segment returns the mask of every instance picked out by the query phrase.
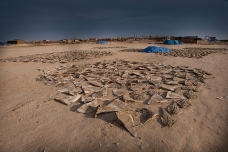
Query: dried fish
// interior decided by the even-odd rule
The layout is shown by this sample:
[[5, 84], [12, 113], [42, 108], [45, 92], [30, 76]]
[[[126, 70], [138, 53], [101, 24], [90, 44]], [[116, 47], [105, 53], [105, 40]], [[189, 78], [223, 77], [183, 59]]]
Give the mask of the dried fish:
[[127, 92], [125, 90], [121, 89], [115, 90], [117, 89], [113, 90], [112, 90], [114, 95], [119, 96], [123, 95]]
[[107, 95], [107, 89], [108, 88], [104, 87], [102, 88], [91, 96], [94, 98], [97, 97], [100, 98], [98, 97], [103, 97]]
[[141, 92], [143, 91], [137, 90], [133, 91], [130, 93], [130, 95], [134, 100], [144, 100], [145, 99], [145, 95]]
[[76, 95], [74, 96], [70, 96], [66, 98], [62, 98], [56, 97], [55, 100], [56, 100], [63, 103], [67, 105], [69, 105], [79, 100], [81, 96], [82, 95]]
[[93, 101], [95, 99], [91, 97], [85, 97], [87, 98], [83, 98], [82, 101], [84, 103], [88, 103]]
[[161, 82], [162, 78], [160, 77], [154, 76], [150, 78], [149, 82], [155, 85], [159, 85]]
[[180, 99], [182, 100], [178, 100], [177, 103], [181, 108], [186, 108], [192, 106], [192, 105], [188, 99]]
[[105, 51], [86, 51], [77, 50], [73, 51], [69, 51], [50, 53], [37, 54], [33, 55], [22, 56], [19, 58], [7, 58], [4, 60], [0, 60], [1, 61], [19, 62], [35, 62], [52, 63], [60, 63], [75, 62], [84, 59], [88, 59], [96, 57], [107, 56], [114, 54], [113, 52]]
[[134, 100], [127, 95], [124, 95], [120, 96], [119, 100], [120, 99], [127, 103], [135, 103], [137, 102], [141, 103], [143, 101]]
[[85, 94], [93, 93], [95, 91], [92, 86], [84, 84], [81, 85], [83, 86], [81, 86], [83, 91], [84, 91]]
[[89, 84], [99, 87], [103, 87], [103, 84], [100, 83], [96, 81], [89, 81]]
[[161, 84], [160, 87], [167, 90], [173, 91], [178, 87], [175, 87], [171, 85], [169, 85]]
[[115, 100], [106, 106], [107, 105], [100, 105], [97, 110], [95, 114], [95, 117], [97, 117], [97, 115], [104, 113], [115, 112], [125, 110], [129, 110], [133, 108], [129, 108], [132, 106], [130, 106], [126, 103], [118, 99], [115, 99]]
[[84, 114], [89, 113], [90, 113], [96, 110], [98, 106], [98, 104], [97, 99], [95, 99], [91, 102], [83, 104], [83, 105], [79, 108], [76, 110], [80, 113], [86, 113]]
[[[183, 108], [191, 106], [191, 103], [185, 98], [192, 99], [197, 97], [196, 92], [201, 91], [201, 83], [205, 83], [205, 79], [211, 77], [209, 73], [201, 69], [191, 68], [184, 66], [172, 66], [170, 65], [133, 62], [122, 60], [116, 60], [110, 61], [106, 60], [95, 64], [75, 65], [68, 66], [64, 65], [56, 67], [52, 70], [39, 71], [43, 72], [36, 81], [41, 81], [47, 85], [58, 86], [64, 88], [59, 90], [62, 94], [60, 95], [69, 95], [73, 97], [76, 95], [82, 96], [80, 102], [85, 103], [77, 110], [80, 112], [86, 113], [94, 111], [97, 109], [95, 116], [96, 116], [102, 113], [111, 112], [123, 112], [120, 118], [123, 122], [127, 121], [126, 127], [133, 134], [135, 133], [133, 128], [142, 125], [153, 117], [151, 112], [147, 109], [135, 110], [141, 104], [150, 96], [147, 102], [148, 104], [159, 103], [169, 103], [173, 98], [176, 103], [174, 103], [166, 108], [170, 114], [175, 115], [180, 113], [179, 107]], [[53, 54], [46, 58], [42, 59], [42, 61], [37, 59], [38, 62], [60, 62], [64, 61], [68, 62], [72, 59], [67, 59], [64, 57], [54, 60]], [[176, 122], [163, 112], [162, 122], [167, 125], [170, 126]], [[70, 104], [73, 98], [59, 98], [60, 102], [67, 104]], [[78, 60], [88, 58], [83, 53], [88, 51], [82, 51], [77, 59]], [[30, 58], [17, 57], [14, 61], [22, 61], [27, 59], [30, 63]], [[190, 55], [186, 54], [186, 57], [194, 57]], [[104, 97], [112, 98], [112, 100], [108, 99], [104, 99]], [[73, 83], [73, 88], [69, 85]], [[99, 56], [100, 52], [95, 55]], [[188, 91], [183, 94], [184, 90]], [[166, 97], [163, 96], [167, 92]], [[107, 106], [106, 103], [110, 103]], [[71, 58], [70, 54], [68, 57]], [[7, 61], [5, 60], [0, 60], [1, 61]]]
[[67, 94], [73, 96], [76, 94], [79, 94], [83, 91], [79, 88], [64, 88], [57, 91], [59, 91], [59, 92]]
[[191, 86], [193, 83], [191, 81], [185, 80], [184, 85], [187, 86]]
[[166, 97], [168, 99], [186, 99], [183, 95], [179, 95], [179, 94], [168, 91]]
[[169, 127], [170, 127], [176, 123], [176, 120], [172, 118], [168, 112], [164, 110], [166, 109], [162, 108], [161, 107], [163, 114], [161, 118], [161, 122], [162, 120], [163, 124]]
[[146, 123], [150, 120], [155, 119], [158, 115], [159, 114], [154, 114], [153, 112], [146, 108], [141, 108], [143, 109], [139, 109], [134, 112], [132, 112], [132, 116], [134, 121], [134, 126], [137, 127], [138, 127]]
[[104, 105], [99, 105], [97, 110], [95, 114], [95, 117], [98, 117], [96, 116], [103, 113], [116, 112], [122, 110], [117, 107], [112, 107]]
[[164, 99], [160, 96], [161, 95], [155, 94], [152, 96], [151, 97], [147, 103], [147, 104], [160, 103], [168, 103], [169, 101], [165, 99]]
[[168, 109], [168, 112], [172, 115], [177, 115], [182, 113], [182, 112], [179, 107], [178, 107], [176, 102], [175, 101], [172, 105], [168, 106], [167, 111]]
[[132, 136], [135, 137], [137, 136], [137, 134], [136, 130], [134, 126], [134, 122], [131, 114], [131, 111], [120, 111], [116, 112], [116, 115], [120, 123], [121, 122], [123, 125]]
[[189, 90], [185, 92], [185, 96], [189, 99], [193, 99], [197, 98], [197, 95], [191, 90]]
[[176, 81], [170, 81], [166, 80], [165, 83], [169, 85], [175, 85], [180, 84]]
[[109, 88], [120, 88], [120, 85], [116, 83], [109, 83], [111, 84], [107, 84], [106, 87]]
[[115, 99], [114, 101], [107, 105], [107, 107], [111, 107], [122, 110], [127, 110], [132, 109], [131, 105], [129, 105], [125, 102], [122, 101], [118, 99]]

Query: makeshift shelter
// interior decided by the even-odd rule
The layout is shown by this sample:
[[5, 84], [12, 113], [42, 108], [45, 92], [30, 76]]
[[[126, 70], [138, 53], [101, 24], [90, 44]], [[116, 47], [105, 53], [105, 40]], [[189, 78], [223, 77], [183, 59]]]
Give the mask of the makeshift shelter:
[[20, 39], [14, 39], [16, 40], [7, 41], [7, 44], [26, 44], [26, 42], [24, 40]]
[[101, 41], [97, 42], [97, 44], [109, 44], [109, 42], [105, 41]]
[[165, 39], [164, 44], [175, 45], [183, 44], [183, 42], [179, 42], [178, 40], [166, 40]]
[[142, 52], [149, 53], [159, 53], [159, 52], [163, 53], [172, 52], [167, 48], [153, 46], [150, 46], [142, 50]]

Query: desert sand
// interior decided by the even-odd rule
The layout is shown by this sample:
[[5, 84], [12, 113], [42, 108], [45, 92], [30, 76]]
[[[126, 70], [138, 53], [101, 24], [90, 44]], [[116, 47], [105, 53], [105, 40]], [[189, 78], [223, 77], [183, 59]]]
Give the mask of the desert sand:
[[[0, 47], [0, 58], [15, 57], [46, 53], [59, 52], [77, 50], [98, 50], [114, 52], [114, 55], [86, 60], [81, 60], [76, 62], [60, 63], [24, 62], [0, 62], [0, 130], [0, 152], [26, 151], [49, 152], [54, 151], [58, 152], [75, 151], [79, 152], [96, 151], [153, 151], [162, 152], [182, 151], [189, 152], [228, 151], [228, 71], [228, 50], [218, 53], [210, 54], [199, 59], [193, 58], [177, 57], [158, 55], [151, 53], [125, 52], [118, 52], [125, 47], [128, 49], [138, 48], [137, 49], [145, 48], [150, 45], [165, 47], [172, 49], [179, 49], [189, 47], [216, 48], [224, 48], [228, 49], [228, 45], [202, 45], [192, 44], [174, 45], [152, 44], [142, 43], [112, 42], [108, 45], [88, 44], [55, 45], [39, 46], [10, 46]], [[115, 115], [111, 113], [102, 114], [95, 118], [93, 113], [85, 114], [76, 112], [82, 104], [78, 102], [68, 105], [62, 104], [54, 100], [58, 89], [54, 86], [45, 85], [41, 82], [36, 80], [43, 70], [48, 69], [52, 69], [57, 66], [74, 64], [78, 65], [91, 64], [105, 60], [113, 60], [115, 59], [123, 59], [127, 61], [134, 61], [146, 63], [162, 64], [180, 66], [188, 66], [194, 68], [201, 68], [211, 73], [215, 78], [205, 80], [205, 84], [202, 85], [202, 91], [197, 94], [197, 98], [192, 100], [192, 106], [183, 110], [182, 114], [175, 116], [177, 121], [173, 126], [168, 127], [163, 124], [160, 117], [150, 121], [138, 128], [136, 137], [131, 136], [123, 126], [119, 125], [115, 122]], [[161, 111], [157, 108], [152, 112], [162, 115]], [[150, 107], [154, 105], [143, 104], [143, 107]], [[99, 49], [94, 47], [111, 47], [104, 49]], [[170, 104], [164, 104], [165, 107]]]

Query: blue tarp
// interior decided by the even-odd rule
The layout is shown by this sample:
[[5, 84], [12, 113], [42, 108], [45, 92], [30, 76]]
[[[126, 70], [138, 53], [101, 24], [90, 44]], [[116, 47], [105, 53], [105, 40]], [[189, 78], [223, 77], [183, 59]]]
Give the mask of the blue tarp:
[[155, 53], [162, 52], [160, 53], [172, 52], [167, 48], [153, 46], [150, 46], [142, 50], [142, 52], [149, 53]]
[[108, 42], [106, 41], [101, 41], [97, 42], [97, 44], [108, 44]]
[[183, 44], [183, 42], [179, 42], [178, 40], [166, 40], [165, 39], [164, 44], [167, 44], [174, 45], [172, 44], [176, 45]]
[[4, 46], [4, 42], [0, 42], [0, 46]]

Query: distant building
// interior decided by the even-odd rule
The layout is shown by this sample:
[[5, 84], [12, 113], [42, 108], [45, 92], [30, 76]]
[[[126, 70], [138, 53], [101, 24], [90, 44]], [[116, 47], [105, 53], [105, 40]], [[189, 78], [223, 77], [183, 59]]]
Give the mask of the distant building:
[[43, 43], [48, 44], [51, 42], [48, 40], [43, 40]]
[[221, 39], [218, 41], [223, 42], [228, 42], [228, 39]]
[[26, 42], [24, 40], [20, 39], [15, 39], [13, 40], [7, 41], [7, 44], [26, 44]]
[[188, 43], [197, 43], [198, 37], [199, 36], [187, 36], [183, 37], [174, 37], [170, 38], [173, 40], [177, 40], [181, 42]]
[[216, 37], [206, 36], [205, 35], [205, 40], [212, 41], [216, 41], [217, 40]]

